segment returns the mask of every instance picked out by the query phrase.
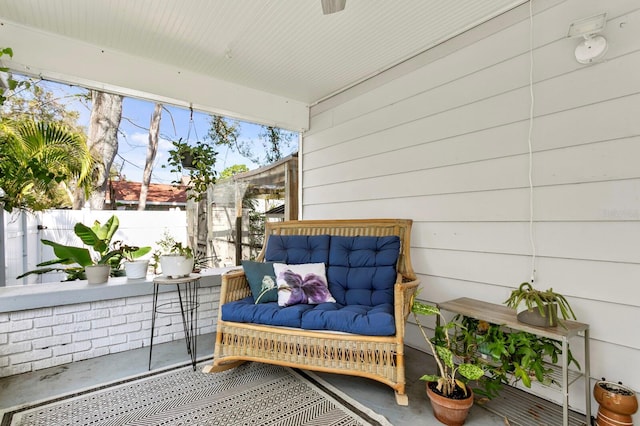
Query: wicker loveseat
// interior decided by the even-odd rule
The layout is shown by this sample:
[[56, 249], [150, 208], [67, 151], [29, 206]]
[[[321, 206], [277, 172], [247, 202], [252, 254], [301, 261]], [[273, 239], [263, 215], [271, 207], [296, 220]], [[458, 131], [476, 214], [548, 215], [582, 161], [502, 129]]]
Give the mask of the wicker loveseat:
[[246, 361], [262, 362], [310, 370], [359, 376], [382, 382], [395, 389], [397, 404], [408, 405], [405, 386], [404, 345], [405, 322], [410, 312], [410, 301], [419, 284], [413, 271], [410, 258], [410, 237], [412, 221], [404, 219], [361, 219], [357, 220], [319, 220], [272, 222], [266, 223], [265, 244], [257, 260], [299, 264], [322, 261], [326, 266], [326, 281], [336, 303], [302, 304], [282, 307], [276, 302], [256, 303], [244, 271], [232, 271], [223, 275], [213, 365], [205, 367], [204, 372], [214, 372], [232, 368]]

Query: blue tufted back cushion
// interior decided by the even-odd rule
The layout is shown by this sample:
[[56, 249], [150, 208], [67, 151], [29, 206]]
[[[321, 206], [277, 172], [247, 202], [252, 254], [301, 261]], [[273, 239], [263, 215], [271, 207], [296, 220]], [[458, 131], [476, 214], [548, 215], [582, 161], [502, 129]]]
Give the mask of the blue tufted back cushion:
[[331, 241], [327, 274], [329, 290], [338, 303], [345, 305], [354, 305], [375, 306], [387, 303], [394, 304], [394, 286], [396, 279], [396, 267], [400, 250], [400, 240], [398, 236], [375, 237], [365, 236], [350, 237], [332, 236]]
[[324, 235], [308, 236], [300, 235], [269, 235], [265, 255], [265, 261], [276, 262], [290, 264], [323, 263], [328, 264], [329, 260], [329, 255], [330, 235]]

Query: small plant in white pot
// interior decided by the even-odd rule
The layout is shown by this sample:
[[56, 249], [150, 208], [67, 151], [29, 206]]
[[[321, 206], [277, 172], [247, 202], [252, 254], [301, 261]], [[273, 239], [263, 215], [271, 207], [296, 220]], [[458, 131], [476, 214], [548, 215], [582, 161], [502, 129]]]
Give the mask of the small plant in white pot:
[[180, 242], [176, 242], [170, 247], [168, 252], [166, 252], [160, 256], [161, 275], [171, 278], [180, 278], [189, 276], [193, 269], [194, 263], [194, 258], [192, 248], [185, 246]]
[[140, 247], [124, 245], [121, 248], [123, 258], [125, 259], [124, 268], [128, 279], [141, 279], [146, 277], [148, 271], [149, 259], [139, 259], [151, 251], [151, 247], [149, 246]]

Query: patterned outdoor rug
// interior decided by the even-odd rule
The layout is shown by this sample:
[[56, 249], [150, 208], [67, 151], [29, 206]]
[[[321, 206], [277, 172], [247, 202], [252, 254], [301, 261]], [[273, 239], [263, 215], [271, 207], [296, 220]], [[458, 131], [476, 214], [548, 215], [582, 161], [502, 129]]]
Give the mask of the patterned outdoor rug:
[[218, 425], [222, 426], [245, 425], [323, 425], [391, 425], [385, 418], [360, 405], [313, 375], [288, 368], [258, 363], [246, 363], [236, 368], [215, 374], [206, 374], [188, 367], [178, 367], [169, 371], [155, 372], [50, 400], [13, 408], [4, 411], [1, 426], [120, 425]]

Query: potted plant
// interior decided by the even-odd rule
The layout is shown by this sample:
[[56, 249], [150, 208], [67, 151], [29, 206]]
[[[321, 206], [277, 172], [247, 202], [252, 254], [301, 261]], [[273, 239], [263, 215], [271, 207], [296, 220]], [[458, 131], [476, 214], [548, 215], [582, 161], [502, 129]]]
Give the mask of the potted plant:
[[[189, 192], [188, 198], [199, 202], [204, 196], [210, 184], [216, 183], [216, 173], [215, 166], [218, 153], [215, 150], [213, 146], [205, 141], [197, 141], [194, 146], [180, 139], [172, 142], [174, 148], [169, 151], [168, 164], [161, 167], [170, 167], [170, 171], [181, 174], [186, 171], [189, 177], [189, 186], [194, 190]], [[182, 179], [179, 178], [172, 182], [175, 185], [183, 185]]]
[[188, 276], [193, 270], [195, 261], [193, 250], [188, 246], [186, 246], [179, 242], [165, 229], [162, 238], [155, 243], [159, 246], [152, 255], [153, 261], [152, 265], [154, 273], [158, 273], [158, 267], [160, 267], [160, 273], [165, 276], [172, 278], [176, 278]]
[[147, 274], [149, 263], [149, 259], [141, 259], [139, 258], [147, 254], [152, 250], [150, 246], [139, 247], [135, 246], [122, 245], [120, 248], [124, 259], [125, 259], [124, 268], [128, 279], [138, 279], [145, 278]]
[[[438, 370], [437, 374], [425, 374], [419, 379], [427, 382], [426, 388], [436, 419], [447, 425], [464, 425], [469, 410], [473, 404], [473, 392], [464, 379], [457, 378], [458, 373], [467, 380], [477, 380], [484, 375], [484, 370], [479, 365], [467, 362], [456, 365], [454, 361], [452, 346], [453, 342], [449, 334], [451, 329], [462, 325], [452, 321], [448, 322], [437, 307], [415, 300], [415, 295], [411, 304], [411, 310], [418, 326], [434, 357]], [[440, 318], [441, 324], [436, 326], [435, 337], [430, 340], [419, 320], [417, 315], [434, 315]]]
[[181, 137], [178, 141], [174, 141], [173, 143], [176, 150], [176, 156], [180, 158], [180, 163], [183, 168], [187, 170], [193, 169], [196, 161], [196, 155], [193, 148], [187, 142], [183, 142]]
[[577, 319], [569, 303], [564, 296], [555, 292], [550, 288], [545, 291], [535, 289], [529, 282], [523, 282], [518, 288], [512, 291], [509, 297], [504, 303], [509, 307], [518, 309], [522, 303], [526, 309], [520, 311], [517, 315], [518, 320], [524, 323], [536, 326], [545, 327], [555, 327], [558, 323], [557, 319], [558, 317], [557, 311], [559, 309], [563, 319]]
[[194, 256], [191, 248], [187, 246], [183, 246], [181, 242], [177, 242], [172, 246], [171, 246], [169, 251], [160, 256], [161, 271], [163, 275], [172, 278], [179, 278], [189, 276], [193, 269], [194, 263]]
[[[455, 354], [468, 362], [482, 364], [486, 374], [477, 381], [478, 387], [474, 388], [474, 393], [490, 399], [496, 397], [504, 384], [514, 385], [519, 382], [530, 388], [534, 379], [545, 385], [556, 383], [551, 365], [556, 363], [561, 359], [562, 351], [562, 346], [559, 341], [523, 331], [514, 330], [497, 324], [493, 324], [473, 318], [463, 316], [459, 320], [463, 327], [456, 328], [454, 338], [456, 342]], [[568, 348], [567, 358], [569, 364], [574, 364], [579, 371], [581, 366]]]
[[629, 425], [633, 424], [632, 415], [638, 410], [638, 404], [636, 392], [632, 389], [623, 385], [621, 382], [617, 383], [608, 381], [604, 378], [596, 383], [593, 390], [594, 399], [598, 402], [599, 406], [597, 415], [596, 424], [604, 426], [609, 425]]
[[[61, 244], [53, 241], [42, 239], [43, 244], [52, 247], [57, 258], [36, 265], [43, 268], [34, 270], [21, 274], [18, 279], [30, 274], [38, 274], [56, 271], [61, 271], [67, 273], [67, 280], [82, 279], [86, 277], [90, 284], [106, 283], [112, 268], [117, 269], [122, 258], [122, 249], [111, 247], [111, 240], [119, 226], [119, 221], [114, 214], [104, 225], [97, 221], [90, 227], [81, 223], [75, 223], [74, 232], [87, 247], [78, 247]], [[68, 266], [50, 266], [52, 265], [70, 265]]]

